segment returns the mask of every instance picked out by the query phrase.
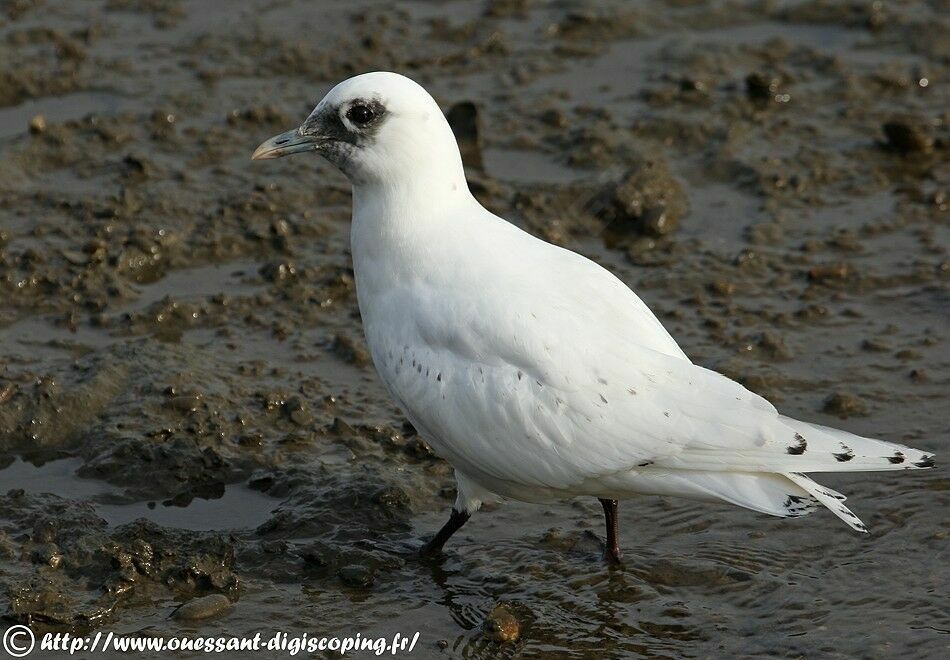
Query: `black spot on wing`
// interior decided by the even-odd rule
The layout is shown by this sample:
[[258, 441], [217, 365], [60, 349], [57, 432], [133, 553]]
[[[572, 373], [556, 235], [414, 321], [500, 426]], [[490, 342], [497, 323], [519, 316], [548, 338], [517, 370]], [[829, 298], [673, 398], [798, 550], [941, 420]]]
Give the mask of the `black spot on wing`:
[[844, 451], [839, 453], [833, 453], [834, 458], [840, 462], [845, 462], [849, 461], [853, 459], [855, 455], [852, 449], [843, 443], [839, 443], [841, 447]]
[[888, 461], [892, 464], [899, 464], [904, 462], [905, 458], [902, 452], [898, 451], [892, 456], [886, 457]]
[[914, 463], [915, 466], [919, 468], [930, 468], [935, 466], [935, 461], [933, 455], [924, 455], [920, 460]]
[[795, 443], [787, 447], [787, 453], [793, 455], [800, 455], [806, 452], [807, 446], [807, 442], [803, 436], [798, 433], [794, 435]]

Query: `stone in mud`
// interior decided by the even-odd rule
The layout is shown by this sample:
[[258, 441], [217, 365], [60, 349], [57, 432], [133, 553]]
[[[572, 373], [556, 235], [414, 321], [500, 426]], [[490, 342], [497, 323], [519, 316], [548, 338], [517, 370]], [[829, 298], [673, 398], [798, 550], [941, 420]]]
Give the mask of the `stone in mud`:
[[487, 637], [499, 643], [512, 642], [517, 641], [521, 634], [521, 621], [513, 614], [508, 605], [503, 603], [495, 606], [488, 615], [483, 624], [483, 628]]
[[616, 243], [625, 236], [636, 235], [658, 237], [669, 235], [677, 229], [680, 218], [686, 213], [688, 206], [687, 198], [681, 186], [672, 175], [662, 158], [656, 156], [648, 158], [637, 157], [625, 176], [618, 182], [608, 185], [592, 203], [592, 211], [606, 225], [605, 236]]
[[866, 414], [867, 410], [865, 403], [857, 397], [851, 394], [843, 392], [837, 392], [828, 396], [825, 400], [823, 406], [823, 412], [845, 418], [849, 416], [857, 416]]
[[472, 168], [483, 169], [483, 161], [479, 136], [478, 119], [478, 113], [476, 105], [468, 100], [454, 104], [446, 113], [446, 118], [454, 133], [460, 149], [464, 165]]
[[174, 612], [173, 617], [181, 621], [193, 621], [206, 619], [223, 614], [231, 609], [232, 605], [229, 599], [225, 596], [221, 594], [209, 594], [209, 595], [193, 599], [183, 604]]
[[35, 135], [43, 133], [46, 131], [48, 125], [45, 116], [40, 114], [33, 117], [29, 124], [29, 129], [30, 133]]
[[927, 122], [919, 118], [906, 116], [892, 119], [884, 123], [882, 128], [886, 139], [886, 146], [891, 150], [904, 155], [917, 154], [925, 154], [931, 152], [934, 147], [934, 140]]
[[351, 564], [342, 567], [338, 570], [337, 574], [341, 582], [348, 587], [359, 588], [366, 588], [371, 587], [375, 579], [374, 571], [366, 566], [355, 564]]

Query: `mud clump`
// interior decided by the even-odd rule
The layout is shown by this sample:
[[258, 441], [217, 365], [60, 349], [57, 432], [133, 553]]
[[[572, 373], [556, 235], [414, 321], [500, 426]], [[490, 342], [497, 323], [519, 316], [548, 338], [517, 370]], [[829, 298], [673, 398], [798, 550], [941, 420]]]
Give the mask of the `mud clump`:
[[867, 407], [864, 401], [850, 393], [842, 392], [837, 392], [828, 396], [823, 403], [822, 411], [842, 418], [846, 418], [850, 416], [859, 416], [867, 414]]
[[688, 202], [683, 188], [670, 172], [664, 160], [658, 157], [644, 158], [637, 157], [627, 173], [618, 182], [608, 185], [592, 203], [592, 209], [596, 217], [605, 224], [604, 235], [615, 245], [629, 240], [631, 236], [665, 237], [675, 232], [683, 215], [687, 212]]
[[902, 155], [923, 154], [930, 154], [934, 149], [934, 139], [929, 125], [924, 120], [914, 117], [898, 117], [884, 123], [882, 129], [886, 140], [885, 144], [887, 148]]

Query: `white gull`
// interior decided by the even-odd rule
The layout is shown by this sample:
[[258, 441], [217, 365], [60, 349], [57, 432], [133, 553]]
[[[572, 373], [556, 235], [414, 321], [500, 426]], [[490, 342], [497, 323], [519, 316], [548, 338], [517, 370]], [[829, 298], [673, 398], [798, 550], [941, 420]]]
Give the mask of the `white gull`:
[[352, 253], [360, 312], [373, 361], [386, 388], [422, 436], [455, 468], [458, 495], [449, 521], [422, 551], [434, 554], [484, 501], [501, 497], [534, 502], [578, 496], [599, 497], [606, 515], [608, 560], [619, 561], [617, 499], [639, 494], [671, 495], [726, 502], [776, 516], [796, 517], [823, 505], [855, 530], [866, 532], [866, 526], [843, 504], [844, 496], [811, 480], [805, 473], [927, 468], [935, 464], [930, 453], [785, 417], [772, 404], [724, 376], [692, 363], [642, 300], [613, 274], [584, 257], [536, 238], [483, 208], [468, 190], [457, 142], [439, 106], [421, 86], [398, 73], [374, 72], [348, 79], [332, 89], [301, 126], [262, 143], [252, 158], [265, 159], [314, 150], [335, 164], [353, 183]]

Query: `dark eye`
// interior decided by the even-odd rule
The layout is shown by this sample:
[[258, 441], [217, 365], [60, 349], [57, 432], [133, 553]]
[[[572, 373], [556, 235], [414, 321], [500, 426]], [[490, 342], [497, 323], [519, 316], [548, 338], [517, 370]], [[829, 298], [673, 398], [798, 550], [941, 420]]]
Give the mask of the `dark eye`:
[[364, 125], [369, 123], [374, 117], [374, 112], [372, 108], [364, 104], [357, 103], [350, 107], [345, 116], [356, 125]]

